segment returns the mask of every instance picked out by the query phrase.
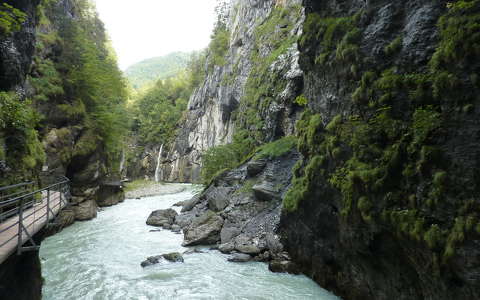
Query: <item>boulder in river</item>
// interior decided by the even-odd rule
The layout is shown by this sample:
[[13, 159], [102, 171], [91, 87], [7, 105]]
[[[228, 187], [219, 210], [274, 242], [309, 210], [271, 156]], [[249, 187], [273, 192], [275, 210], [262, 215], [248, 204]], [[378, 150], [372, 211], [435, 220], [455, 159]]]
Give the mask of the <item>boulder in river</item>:
[[162, 255], [164, 259], [165, 259], [172, 262], [184, 262], [183, 256], [179, 253], [178, 252], [174, 252], [172, 253], [164, 254]]
[[181, 233], [181, 227], [178, 225], [175, 224], [171, 226], [171, 228], [172, 232], [177, 233]]
[[225, 254], [227, 254], [231, 253], [234, 249], [235, 247], [233, 242], [229, 242], [227, 243], [221, 244], [218, 249], [221, 252]]
[[166, 209], [162, 210], [157, 210], [152, 212], [146, 221], [147, 225], [155, 226], [159, 226], [159, 227], [167, 225], [170, 226], [174, 223], [176, 215], [177, 216], [178, 215], [176, 211], [172, 209]]
[[220, 233], [224, 220], [222, 218], [211, 211], [207, 211], [202, 215], [193, 220], [193, 222], [188, 227], [184, 229], [185, 236], [183, 246], [208, 245], [217, 243], [220, 239]]
[[242, 253], [234, 253], [229, 259], [228, 257], [228, 261], [233, 262], [247, 262], [251, 260], [253, 258], [250, 255]]
[[145, 261], [141, 262], [141, 266], [144, 267], [150, 266], [156, 264], [158, 264], [162, 258], [162, 256], [160, 255], [156, 256], [154, 256], [148, 257]]

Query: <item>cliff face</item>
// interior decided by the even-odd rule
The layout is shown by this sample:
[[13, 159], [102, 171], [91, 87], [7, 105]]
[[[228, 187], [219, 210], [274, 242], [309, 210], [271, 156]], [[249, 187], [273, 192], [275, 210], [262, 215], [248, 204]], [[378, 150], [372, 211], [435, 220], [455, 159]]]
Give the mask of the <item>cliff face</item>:
[[[96, 216], [97, 205], [109, 206], [123, 200], [123, 192], [114, 185], [101, 183], [114, 177], [112, 158], [107, 151], [107, 139], [101, 139], [100, 130], [92, 116], [98, 119], [112, 117], [102, 113], [103, 105], [108, 105], [107, 101], [99, 103], [89, 95], [81, 94], [81, 90], [96, 94], [100, 88], [93, 86], [78, 70], [97, 57], [96, 64], [107, 70], [111, 85], [122, 81], [114, 60], [108, 60], [108, 54], [102, 46], [105, 41], [105, 35], [101, 22], [94, 16], [88, 20], [80, 20], [82, 10], [88, 10], [88, 2], [80, 0], [39, 1], [35, 0], [17, 0], [1, 2], [2, 19], [0, 25], [0, 185], [5, 185], [31, 180], [43, 187], [59, 180], [59, 176], [68, 176], [71, 180], [73, 199], [72, 206], [62, 211], [56, 221], [56, 226], [43, 230], [34, 237], [37, 244], [46, 236], [78, 220], [87, 220]], [[40, 299], [42, 282], [38, 250], [9, 257], [2, 265], [0, 275], [0, 299]], [[89, 32], [93, 33], [97, 47], [90, 47], [93, 38], [86, 35], [83, 27], [91, 25], [91, 21], [96, 22]], [[99, 70], [91, 67], [83, 71], [93, 76]], [[103, 126], [111, 125], [109, 120], [103, 119]], [[116, 91], [106, 91], [105, 98]], [[76, 68], [72, 68], [71, 60], [76, 61]], [[87, 82], [87, 86], [79, 87], [82, 82]], [[121, 84], [114, 90], [122, 90]], [[121, 100], [114, 105], [123, 105]]]
[[[195, 178], [202, 150], [231, 140], [232, 130], [248, 129], [263, 144], [284, 135], [296, 134], [301, 157], [295, 165], [288, 190], [281, 193], [283, 205], [279, 228], [274, 227], [286, 249], [302, 271], [324, 287], [347, 299], [478, 299], [480, 287], [478, 248], [480, 241], [478, 168], [480, 155], [478, 141], [479, 129], [479, 46], [480, 1], [455, 1], [448, 3], [433, 1], [308, 1], [303, 1], [306, 17], [298, 44], [300, 68], [296, 68], [295, 58], [295, 47], [272, 60], [263, 55], [266, 69], [255, 58], [265, 47], [266, 37], [276, 30], [266, 30], [269, 20], [275, 19], [276, 28], [282, 28], [283, 22], [275, 18], [275, 8], [266, 19], [256, 3], [248, 3], [242, 14], [261, 18], [255, 29], [245, 32], [239, 43], [232, 33], [226, 66], [216, 69], [190, 101], [189, 118], [169, 157], [171, 165], [166, 170], [172, 180], [179, 178]], [[243, 165], [218, 176], [189, 209], [195, 212], [217, 207], [214, 199], [229, 199], [252, 189]], [[221, 84], [219, 75], [234, 62], [236, 47], [248, 45], [248, 37], [255, 42], [246, 62], [246, 77], [232, 78], [240, 83], [238, 91], [229, 89]], [[241, 203], [228, 203], [216, 214], [224, 221], [242, 210]], [[293, 127], [300, 103], [306, 103], [305, 111]], [[219, 229], [231, 234], [228, 227], [220, 224]], [[265, 245], [265, 235], [254, 243]], [[234, 249], [227, 242], [221, 249]], [[237, 107], [228, 119], [230, 108]], [[290, 94], [290, 102], [281, 98]], [[291, 101], [303, 92], [304, 97]], [[282, 157], [292, 163], [293, 157]], [[274, 108], [283, 106], [279, 114]], [[273, 6], [288, 3], [277, 1]], [[182, 169], [187, 175], [178, 176]]]
[[305, 94], [309, 101], [308, 109], [297, 126], [303, 161], [297, 165], [291, 191], [285, 196], [281, 230], [284, 245], [303, 271], [324, 287], [347, 299], [476, 299], [480, 297], [479, 256], [479, 194], [478, 169], [480, 153], [478, 145], [479, 123], [479, 41], [480, 1], [455, 1], [449, 4], [437, 1], [333, 1], [305, 1], [307, 18], [299, 47], [301, 54], [301, 66], [305, 73]]
[[293, 127], [296, 116], [291, 103], [297, 95], [296, 91], [302, 86], [301, 75], [298, 65], [298, 52], [292, 38], [287, 43], [288, 49], [281, 49], [271, 41], [262, 39], [265, 37], [259, 31], [264, 24], [274, 22], [279, 18], [274, 14], [283, 8], [289, 11], [284, 15], [283, 24], [275, 24], [270, 28], [272, 37], [287, 27], [289, 32], [284, 37], [289, 38], [297, 36], [303, 20], [299, 1], [271, 1], [250, 0], [246, 1], [232, 1], [227, 27], [229, 35], [227, 52], [222, 65], [212, 65], [213, 56], [209, 54], [205, 68], [207, 74], [205, 80], [190, 98], [186, 120], [180, 130], [174, 143], [162, 159], [162, 167], [163, 181], [198, 182], [201, 163], [201, 154], [211, 147], [231, 142], [235, 128], [246, 127], [241, 112], [253, 97], [248, 94], [249, 84], [253, 86], [253, 78], [258, 76], [254, 69], [265, 62], [257, 61], [261, 58], [270, 58], [277, 53], [268, 66], [274, 74], [281, 78], [281, 90], [275, 91], [276, 96], [282, 95], [284, 101], [272, 101], [267, 103], [267, 99], [259, 100], [266, 103], [254, 113], [259, 115], [263, 124], [256, 124], [255, 130], [265, 133], [258, 141], [269, 141], [276, 137], [293, 133]]

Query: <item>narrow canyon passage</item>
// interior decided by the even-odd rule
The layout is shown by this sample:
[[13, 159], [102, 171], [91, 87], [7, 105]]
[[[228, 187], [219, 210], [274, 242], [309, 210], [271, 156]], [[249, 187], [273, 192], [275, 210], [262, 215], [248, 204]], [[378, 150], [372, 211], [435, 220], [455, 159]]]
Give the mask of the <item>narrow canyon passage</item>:
[[194, 186], [188, 185], [186, 191], [175, 194], [150, 197], [139, 200], [129, 199], [119, 205], [104, 209], [96, 219], [86, 222], [78, 222], [58, 234], [48, 238], [42, 244], [40, 254], [45, 282], [43, 289], [43, 299], [49, 300], [56, 299], [227, 299], [338, 299], [321, 288], [305, 276], [270, 273], [265, 263], [235, 263], [227, 262], [227, 256], [208, 248], [201, 248], [202, 253], [184, 254], [185, 263], [174, 263], [164, 262], [143, 269], [139, 264], [148, 256], [171, 252], [185, 252], [187, 248], [182, 247], [183, 236], [166, 230], [150, 232], [157, 229], [144, 223], [151, 210], [168, 208], [178, 201], [187, 200], [193, 196]]

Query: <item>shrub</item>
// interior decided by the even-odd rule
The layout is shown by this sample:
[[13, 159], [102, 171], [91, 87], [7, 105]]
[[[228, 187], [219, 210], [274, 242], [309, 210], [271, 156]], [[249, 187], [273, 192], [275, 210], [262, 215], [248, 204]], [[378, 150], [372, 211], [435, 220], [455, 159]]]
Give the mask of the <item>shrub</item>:
[[207, 150], [202, 156], [202, 164], [201, 175], [202, 181], [206, 184], [210, 183], [216, 176], [221, 171], [232, 169], [240, 163], [251, 153], [254, 148], [254, 141], [248, 135], [247, 131], [240, 131], [235, 134], [232, 143], [213, 147]]
[[276, 158], [281, 156], [287, 153], [294, 148], [297, 144], [297, 138], [294, 136], [288, 136], [279, 139], [273, 142], [263, 145], [257, 150], [257, 154], [255, 155], [255, 159], [268, 158]]
[[0, 6], [0, 36], [5, 36], [10, 34], [21, 29], [21, 26], [26, 20], [27, 15], [23, 12], [6, 3], [2, 3]]

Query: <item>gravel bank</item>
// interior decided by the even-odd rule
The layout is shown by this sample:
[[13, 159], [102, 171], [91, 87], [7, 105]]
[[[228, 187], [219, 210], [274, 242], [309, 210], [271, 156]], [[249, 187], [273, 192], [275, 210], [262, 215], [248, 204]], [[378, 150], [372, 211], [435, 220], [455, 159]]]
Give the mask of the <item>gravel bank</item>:
[[125, 195], [127, 199], [131, 199], [150, 196], [159, 195], [173, 194], [181, 192], [185, 190], [189, 185], [184, 184], [170, 183], [162, 183], [150, 182], [152, 183], [147, 185], [131, 191], [127, 191]]

